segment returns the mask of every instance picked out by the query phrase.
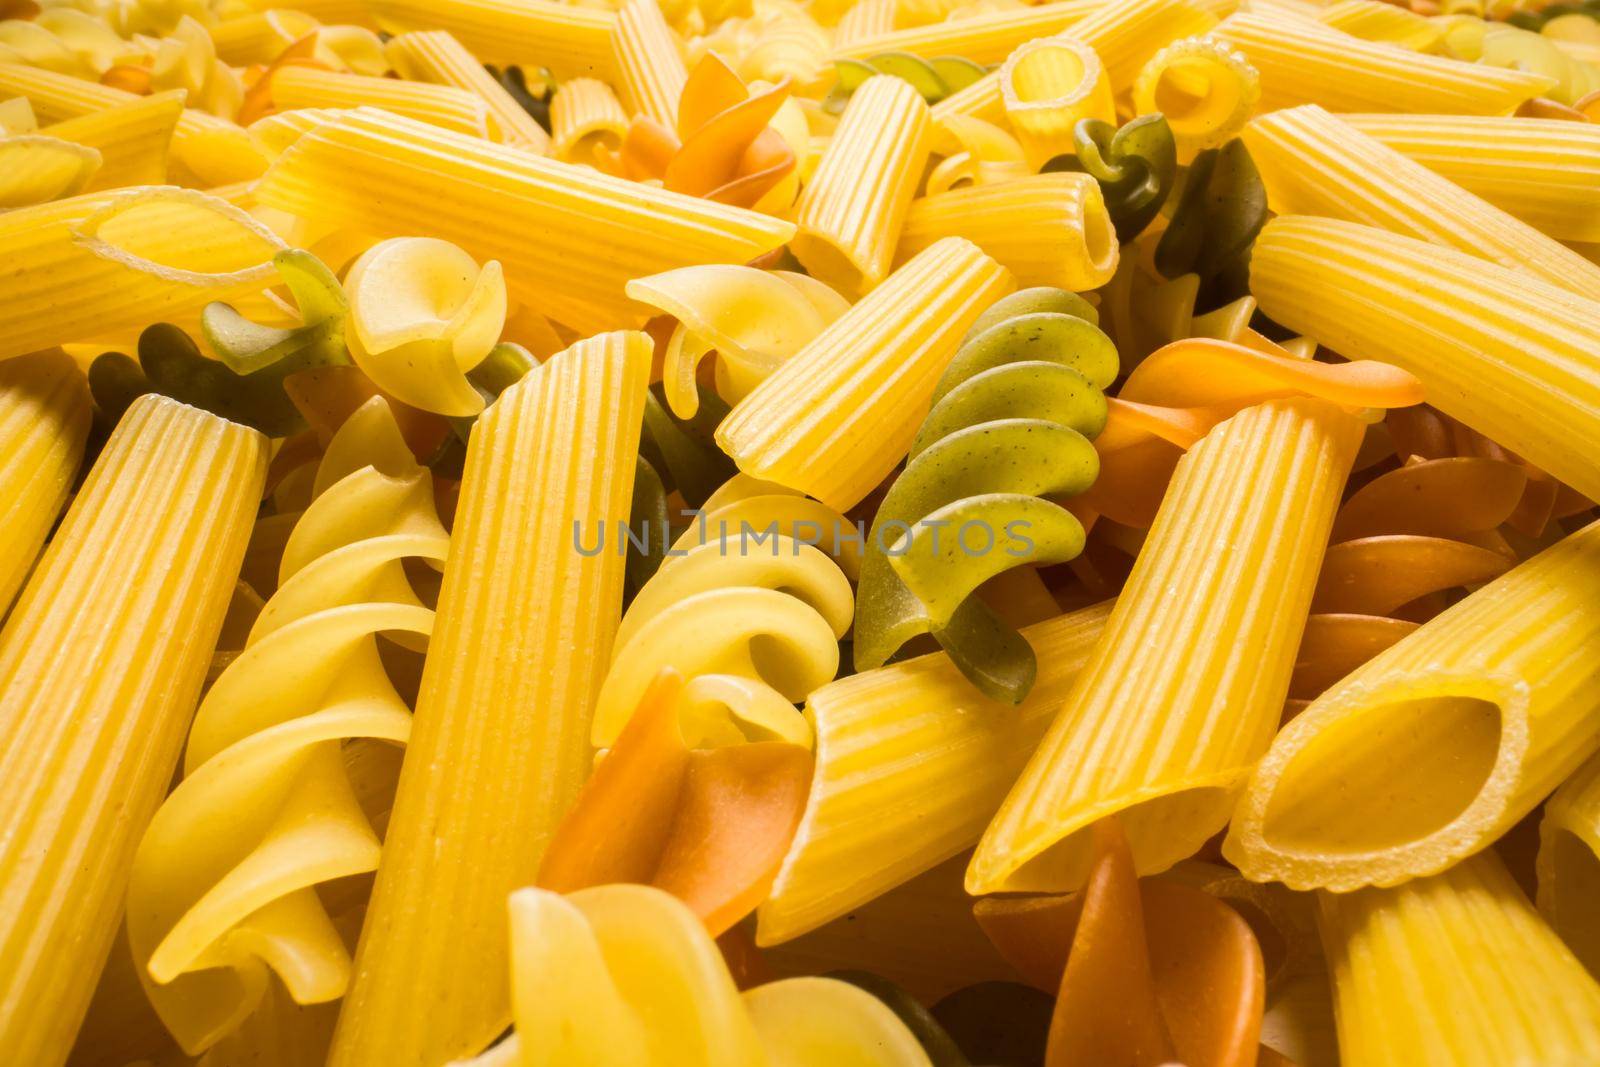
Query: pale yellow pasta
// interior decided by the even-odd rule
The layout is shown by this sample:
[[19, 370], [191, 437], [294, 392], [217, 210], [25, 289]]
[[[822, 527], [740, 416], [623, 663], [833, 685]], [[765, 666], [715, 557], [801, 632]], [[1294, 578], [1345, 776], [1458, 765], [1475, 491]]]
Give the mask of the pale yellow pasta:
[[1209, 37], [1178, 40], [1163, 48], [1142, 67], [1133, 85], [1133, 107], [1138, 114], [1160, 113], [1165, 116], [1178, 147], [1180, 159], [1187, 160], [1200, 150], [1220, 145], [1237, 134], [1249, 120], [1260, 97], [1260, 76], [1239, 51]]
[[1182, 459], [1101, 639], [1032, 759], [984, 834], [967, 875], [969, 892], [1080, 889], [1089, 869], [1088, 827], [1109, 814], [1119, 815], [1140, 871], [1157, 872], [1190, 855], [1226, 825], [1238, 792], [1277, 728], [1333, 517], [1363, 432], [1357, 419], [1320, 400], [1275, 400], [1246, 410], [1216, 427]]
[[856, 0], [840, 19], [834, 30], [834, 49], [841, 55], [848, 54], [847, 50], [858, 41], [888, 34], [896, 28], [900, 0]]
[[278, 238], [250, 216], [222, 200], [196, 192], [168, 187], [141, 188], [88, 195], [0, 214], [0, 289], [8, 295], [0, 304], [0, 360], [64, 342], [116, 337], [161, 319], [194, 319], [207, 302], [255, 297], [278, 278], [271, 257], [284, 246]]
[[1111, 87], [1102, 63], [1092, 48], [1066, 36], [1033, 40], [1016, 48], [997, 72], [1004, 110], [1032, 168], [1037, 169], [1054, 156], [1074, 152], [1073, 133], [1079, 120], [1090, 119], [1113, 123], [1116, 117]]
[[614, 170], [614, 161], [629, 127], [628, 115], [608, 85], [596, 79], [580, 78], [563, 82], [557, 89], [550, 107], [552, 154], [562, 162], [586, 164], [608, 172]]
[[623, 295], [627, 281], [672, 268], [703, 263], [741, 263], [779, 247], [794, 233], [792, 224], [768, 216], [619, 179], [367, 109], [308, 132], [283, 154], [257, 188], [259, 201], [327, 225], [382, 235], [428, 235], [455, 242], [479, 260], [501, 261], [513, 298], [579, 331], [602, 330], [622, 322], [642, 325], [645, 315]]
[[477, 137], [489, 136], [489, 117], [487, 105], [475, 94], [453, 86], [356, 75], [290, 65], [273, 73], [272, 98], [279, 109], [376, 107], [406, 117]]
[[267, 0], [273, 10], [290, 10], [307, 14], [324, 25], [354, 25], [372, 29], [378, 29], [369, 0]]
[[833, 75], [832, 46], [826, 32], [814, 22], [806, 10], [792, 0], [757, 0], [755, 7], [758, 33], [755, 41], [739, 55], [736, 69], [746, 81], [762, 80], [775, 83], [787, 77], [798, 93], [819, 93]]
[[19, 96], [0, 100], [0, 132], [8, 136], [12, 135], [37, 132], [38, 122], [28, 98]]
[[[620, 612], [623, 554], [578, 552], [574, 537], [627, 520], [652, 345], [645, 334], [615, 331], [576, 343], [503, 392], [474, 425], [435, 626], [377, 879], [329, 1062], [334, 1067], [443, 1062], [482, 1051], [511, 1019], [506, 894], [533, 882], [545, 845], [591, 768], [590, 721]], [[452, 918], [446, 925], [422, 920], [436, 909]]]
[[385, 47], [387, 57], [401, 76], [412, 80], [452, 86], [475, 94], [488, 108], [495, 140], [523, 147], [540, 154], [548, 151], [549, 135], [483, 67], [475, 56], [448, 32], [441, 30], [419, 30], [394, 36]]
[[1553, 237], [1572, 242], [1600, 242], [1600, 126], [1552, 119], [1474, 116], [1355, 114], [1339, 116], [1346, 123]]
[[1437, 872], [1490, 844], [1530, 810], [1600, 746], [1600, 666], [1589, 651], [1600, 632], [1600, 529], [1600, 524], [1574, 534], [1461, 601], [1374, 658], [1328, 691], [1286, 727], [1256, 769], [1223, 848], [1231, 860], [1251, 878], [1343, 891], [1366, 885], [1386, 886]]
[[1280, 214], [1316, 215], [1363, 223], [1472, 254], [1594, 300], [1600, 297], [1600, 268], [1523, 222], [1370, 137], [1314, 104], [1272, 112], [1253, 121], [1243, 135], [1265, 185], [1271, 210]]
[[292, 43], [320, 28], [319, 20], [303, 12], [278, 8], [241, 13], [207, 27], [218, 59], [236, 66], [271, 63]]
[[1592, 974], [1600, 974], [1600, 917], [1592, 906], [1600, 889], [1600, 757], [1591, 757], [1546, 803], [1540, 825], [1540, 846], [1537, 858], [1537, 903], [1540, 913]]
[[184, 112], [182, 91], [173, 90], [132, 99], [128, 102], [51, 124], [39, 131], [49, 136], [94, 148], [101, 156], [100, 168], [90, 177], [87, 187], [89, 191], [135, 185], [160, 184], [166, 180], [169, 152], [176, 126]]
[[626, 0], [619, 9], [613, 39], [618, 85], [631, 114], [644, 114], [670, 129], [676, 128], [678, 104], [687, 76], [680, 43], [665, 19], [657, 0]]
[[1019, 706], [1002, 705], [980, 695], [942, 652], [840, 679], [812, 693], [805, 710], [816, 734], [817, 761], [805, 812], [769, 895], [758, 911], [758, 939], [763, 945], [784, 942], [833, 921], [971, 847], [1022, 770], [1103, 631], [1111, 607], [1100, 604], [1023, 630], [1038, 659], [1039, 675], [1028, 697]]
[[[1217, 25], [1217, 19], [1202, 0], [1132, 0], [1126, 3], [1096, 6], [1062, 33], [1094, 50], [1104, 67], [1113, 94], [1122, 94], [1132, 86], [1139, 71], [1161, 48], [1175, 40], [1202, 34]], [[937, 123], [956, 115], [971, 116], [993, 122], [1002, 119], [1004, 110], [998, 72], [994, 72], [938, 103], [932, 112]]]
[[855, 91], [812, 177], [805, 186], [796, 210], [797, 233], [791, 243], [791, 250], [812, 275], [847, 294], [858, 295], [872, 290], [889, 273], [900, 228], [928, 158], [931, 130], [928, 107], [916, 90], [898, 77], [879, 75], [869, 79]]
[[44, 352], [0, 363], [0, 618], [7, 611], [29, 572], [67, 498], [83, 453], [90, 422], [89, 397], [83, 375], [71, 359], [60, 352]]
[[16, 1064], [63, 1063], [113, 941], [137, 838], [166, 792], [242, 560], [265, 477], [268, 442], [256, 432], [153, 394], [137, 399], [117, 425], [0, 634], [0, 723], [9, 742], [0, 752], [0, 772], [11, 785], [0, 802], [0, 907], [10, 919], [0, 929], [0, 1046]]
[[1459, 251], [1338, 220], [1286, 215], [1269, 222], [1253, 247], [1250, 285], [1265, 315], [1349, 358], [1383, 359], [1403, 367], [1422, 379], [1429, 402], [1592, 498], [1600, 498], [1600, 377], [1594, 373], [1596, 337], [1600, 335], [1600, 304]]
[[394, 35], [413, 30], [441, 30], [449, 32], [478, 58], [490, 63], [518, 63], [536, 59], [538, 64], [549, 68], [558, 79], [586, 76], [610, 79], [615, 72], [611, 38], [618, 18], [611, 10], [559, 3], [554, 0], [369, 0], [370, 12], [382, 29]]
[[37, 134], [0, 138], [0, 210], [36, 205], [70, 196], [82, 190], [101, 166], [101, 155], [95, 149], [69, 141]]
[[1318, 20], [1331, 27], [1365, 40], [1391, 44], [1418, 52], [1429, 52], [1443, 35], [1443, 29], [1435, 22], [1406, 8], [1376, 0], [1339, 0], [1317, 12]]
[[970, 185], [1006, 181], [1030, 174], [1021, 145], [1008, 131], [995, 124], [968, 115], [949, 115], [940, 120], [935, 129], [934, 152], [944, 156], [928, 175], [925, 192], [931, 195]]
[[1414, 52], [1383, 43], [1371, 42], [1308, 20], [1278, 14], [1243, 12], [1230, 16], [1215, 30], [1215, 36], [1241, 50], [1261, 75], [1261, 110], [1268, 111], [1314, 102], [1334, 111], [1365, 111], [1507, 115], [1524, 102], [1543, 94], [1554, 82], [1544, 75], [1502, 69]]
[[969, 239], [1014, 275], [1020, 287], [1053, 286], [1081, 292], [1096, 289], [1110, 280], [1117, 268], [1119, 248], [1099, 185], [1090, 176], [1079, 173], [1049, 173], [995, 183], [969, 186], [913, 200], [896, 252], [901, 263], [944, 237], [957, 236]]
[[750, 393], [717, 428], [716, 441], [746, 474], [803, 492], [842, 512], [851, 508], [886, 477], [905, 454], [926, 411], [937, 381], [970, 326], [988, 305], [1015, 287], [1007, 271], [967, 240], [946, 237], [897, 270]]
[[835, 43], [836, 58], [866, 58], [885, 52], [906, 52], [928, 58], [954, 54], [983, 65], [1001, 63], [1015, 48], [1030, 40], [1059, 33], [1102, 8], [1098, 0], [1059, 0], [1055, 2], [968, 15], [927, 25], [896, 29], [891, 25], [881, 29], [883, 14], [872, 15], [878, 25], [851, 26], [848, 31], [841, 22], [841, 38]]
[[1530, 905], [1498, 857], [1491, 850], [1458, 864], [1446, 872], [1389, 889], [1371, 889], [1345, 894], [1320, 894], [1320, 922], [1335, 991], [1340, 1058], [1344, 1067], [1570, 1067], [1600, 1061], [1600, 988]]
[[[280, 154], [307, 132], [316, 128], [341, 121], [349, 115], [348, 109], [301, 108], [293, 110], [273, 113], [255, 121], [248, 127], [249, 133], [275, 155]], [[243, 187], [254, 188], [253, 182]]]

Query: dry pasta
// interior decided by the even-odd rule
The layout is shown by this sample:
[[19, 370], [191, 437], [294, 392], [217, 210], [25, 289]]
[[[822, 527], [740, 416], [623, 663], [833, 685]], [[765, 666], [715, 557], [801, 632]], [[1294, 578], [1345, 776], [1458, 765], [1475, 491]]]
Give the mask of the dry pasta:
[[615, 95], [605, 83], [593, 79], [581, 78], [565, 82], [557, 90], [550, 109], [552, 128], [552, 155], [565, 162], [580, 163], [608, 171], [615, 169], [615, 161], [629, 126], [628, 116]]
[[523, 146], [537, 153], [543, 153], [549, 145], [549, 135], [509, 93], [483, 69], [476, 57], [447, 31], [431, 30], [402, 33], [392, 38], [385, 47], [385, 55], [404, 78], [455, 87], [473, 93], [487, 106], [495, 138], [505, 143]]
[[609, 77], [613, 69], [611, 41], [617, 15], [601, 8], [563, 4], [547, 0], [371, 0], [370, 13], [382, 29], [395, 34], [421, 29], [447, 30], [477, 57], [487, 62], [516, 62], [531, 55], [560, 78], [583, 76]]
[[614, 39], [615, 60], [620, 82], [632, 113], [641, 113], [668, 127], [676, 125], [678, 104], [688, 77], [679, 42], [663, 16], [657, 0], [628, 0], [619, 9]]

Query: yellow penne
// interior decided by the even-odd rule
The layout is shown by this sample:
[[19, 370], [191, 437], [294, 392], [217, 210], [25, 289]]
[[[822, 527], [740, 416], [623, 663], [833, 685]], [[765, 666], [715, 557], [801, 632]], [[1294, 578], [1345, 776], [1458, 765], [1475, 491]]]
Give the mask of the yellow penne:
[[0, 214], [0, 287], [8, 296], [0, 305], [0, 360], [65, 342], [117, 337], [161, 319], [192, 319], [212, 300], [232, 301], [257, 294], [278, 280], [271, 258], [284, 246], [276, 236], [238, 208], [206, 194], [169, 187], [146, 187], [91, 195]]
[[10, 917], [0, 930], [0, 1045], [17, 1064], [63, 1063], [111, 946], [138, 837], [167, 789], [241, 563], [266, 474], [267, 442], [258, 433], [153, 394], [136, 400], [115, 429], [0, 635], [0, 720], [9, 743], [0, 752], [0, 772], [11, 785], [0, 802], [0, 910]]
[[563, 162], [584, 164], [610, 171], [629, 127], [628, 115], [608, 85], [596, 79], [580, 78], [563, 82], [557, 89], [550, 108], [552, 155]]
[[884, 479], [906, 453], [929, 404], [936, 383], [969, 327], [989, 304], [1015, 288], [1008, 272], [974, 245], [961, 238], [944, 238], [915, 257], [818, 335], [742, 400], [716, 430], [716, 441], [745, 473], [804, 492], [844, 513]]
[[815, 171], [803, 189], [796, 216], [798, 231], [790, 247], [811, 274], [847, 294], [869, 292], [889, 273], [899, 232], [929, 154], [931, 127], [928, 107], [918, 92], [902, 79], [882, 74], [869, 79], [855, 91]]
[[1593, 974], [1600, 973], [1600, 917], [1592, 906], [1600, 889], [1600, 757], [1592, 757], [1547, 801], [1540, 824], [1540, 844], [1537, 860], [1537, 907], [1558, 935]]
[[289, 10], [302, 13], [315, 19], [324, 26], [335, 26], [352, 25], [373, 29], [379, 28], [373, 16], [369, 0], [270, 0], [270, 7], [275, 10]]
[[628, 0], [619, 8], [613, 42], [619, 88], [631, 114], [644, 114], [671, 130], [677, 127], [678, 102], [688, 77], [680, 43], [662, 13], [657, 0]]
[[1117, 270], [1119, 248], [1098, 182], [1084, 174], [1050, 173], [996, 183], [968, 186], [914, 200], [907, 216], [896, 255], [902, 263], [944, 237], [957, 236], [969, 239], [1013, 274], [1021, 287], [1052, 286], [1083, 292], [1103, 286]]
[[1334, 111], [1427, 112], [1494, 115], [1508, 114], [1523, 102], [1542, 95], [1555, 81], [1543, 75], [1473, 64], [1370, 42], [1305, 19], [1277, 14], [1238, 12], [1216, 28], [1215, 36], [1240, 49], [1261, 75], [1261, 110], [1268, 111], [1314, 102]]
[[101, 166], [101, 157], [97, 150], [73, 142], [36, 134], [28, 134], [0, 139], [0, 210], [37, 205], [81, 192]]
[[1445, 33], [1438, 23], [1406, 8], [1376, 0], [1339, 0], [1317, 12], [1316, 19], [1326, 25], [1365, 40], [1391, 44], [1419, 52], [1429, 51]]
[[1102, 605], [1067, 614], [1022, 631], [1037, 655], [1039, 675], [1029, 696], [1019, 706], [1002, 705], [980, 695], [942, 652], [838, 680], [812, 693], [805, 711], [816, 733], [817, 762], [805, 812], [768, 898], [758, 912], [758, 939], [763, 945], [785, 942], [842, 916], [972, 846], [1031, 755], [1104, 628], [1111, 606]]
[[[618, 622], [624, 558], [619, 552], [579, 553], [576, 536], [626, 521], [652, 346], [646, 334], [617, 332], [580, 341], [505, 391], [473, 427], [438, 614], [384, 849], [330, 1065], [436, 1064], [480, 1052], [511, 1020], [505, 903], [509, 891], [532, 883], [548, 838], [575, 797], [591, 763], [590, 719]], [[442, 925], [424, 921], [436, 909], [451, 919]]]
[[1266, 315], [1348, 357], [1388, 360], [1421, 378], [1431, 403], [1592, 498], [1600, 498], [1600, 379], [1594, 370], [1600, 325], [1600, 305], [1465, 253], [1345, 221], [1283, 215], [1266, 225], [1252, 252], [1251, 288]]
[[1179, 39], [1161, 50], [1142, 67], [1133, 86], [1134, 109], [1138, 114], [1163, 113], [1177, 143], [1181, 160], [1187, 160], [1199, 151], [1222, 144], [1240, 131], [1253, 113], [1260, 96], [1260, 75], [1238, 51], [1208, 37]]
[[[895, 28], [901, 0], [856, 0], [840, 19], [834, 30], [834, 51], [842, 56], [851, 54], [847, 50], [857, 42], [891, 33]], [[1048, 28], [1043, 32], [1054, 32]]]
[[1102, 6], [1098, 0], [1058, 0], [1058, 2], [992, 11], [904, 29], [892, 29], [893, 7], [889, 7], [888, 25], [884, 25], [884, 15], [868, 13], [858, 20], [859, 25], [840, 23], [840, 36], [835, 45], [835, 58], [866, 58], [885, 52], [907, 52], [927, 58], [956, 55], [984, 65], [1000, 63], [1018, 46], [1032, 39], [1057, 34], [1097, 11]]
[[1074, 152], [1073, 131], [1082, 118], [1113, 122], [1116, 117], [1110, 84], [1102, 63], [1092, 48], [1068, 36], [1030, 41], [1014, 50], [997, 73], [1006, 115], [1033, 168], [1039, 168], [1055, 155]]
[[1192, 854], [1227, 823], [1239, 789], [1276, 730], [1335, 510], [1363, 433], [1357, 419], [1320, 400], [1268, 401], [1217, 426], [1182, 459], [1105, 631], [1043, 741], [983, 836], [967, 876], [969, 892], [1081, 888], [1089, 867], [1088, 827], [1109, 814], [1120, 816], [1140, 871], [1157, 872]]
[[302, 108], [352, 108], [369, 106], [476, 137], [487, 137], [489, 133], [488, 107], [477, 95], [453, 86], [349, 74], [291, 65], [273, 73], [272, 90], [274, 102], [283, 110]]
[[65, 502], [82, 456], [90, 422], [89, 396], [82, 373], [66, 354], [45, 352], [0, 363], [0, 618], [4, 615], [27, 576]]
[[1440, 874], [1391, 889], [1320, 895], [1320, 924], [1335, 990], [1340, 1060], [1344, 1067], [1549, 1067], [1600, 1062], [1600, 988], [1540, 918], [1494, 853], [1487, 851]]
[[1224, 847], [1229, 858], [1251, 878], [1280, 880], [1296, 888], [1324, 887], [1340, 891], [1433, 874], [1488, 845], [1528, 812], [1600, 745], [1600, 664], [1588, 651], [1600, 633], [1600, 524], [1569, 537], [1484, 587], [1388, 648], [1323, 695], [1283, 730], [1253, 776]]
[[253, 64], [270, 64], [291, 44], [319, 28], [319, 20], [303, 12], [275, 8], [270, 10], [245, 13], [218, 22], [208, 28], [217, 59], [234, 66], [247, 66]]
[[[1217, 25], [1217, 18], [1202, 0], [1133, 0], [1127, 3], [1097, 5], [1084, 18], [1074, 21], [1063, 34], [1093, 49], [1103, 64], [1113, 95], [1128, 91], [1142, 67], [1162, 48], [1172, 41], [1205, 33]], [[952, 116], [971, 116], [995, 123], [1005, 116], [998, 72], [994, 72], [940, 102], [933, 110], [934, 120], [940, 123]]]
[[489, 111], [494, 139], [542, 154], [548, 150], [549, 135], [483, 67], [472, 53], [445, 30], [422, 30], [397, 35], [386, 44], [386, 54], [398, 73], [408, 79], [455, 87], [470, 92], [483, 101]]
[[1369, 137], [1317, 105], [1275, 111], [1251, 122], [1243, 136], [1265, 185], [1271, 210], [1279, 214], [1317, 215], [1366, 224], [1470, 253], [1593, 300], [1600, 297], [1600, 269], [1563, 245], [1434, 172]]
[[169, 150], [176, 126], [184, 112], [182, 91], [173, 90], [141, 98], [52, 124], [42, 129], [40, 133], [95, 148], [101, 155], [101, 167], [90, 177], [88, 191], [134, 185], [160, 184], [166, 180]]
[[583, 76], [610, 79], [614, 72], [612, 37], [617, 15], [602, 8], [564, 4], [549, 0], [370, 0], [369, 9], [381, 28], [393, 35], [414, 30], [443, 30], [450, 33], [481, 60], [494, 63], [535, 62], [550, 69], [558, 79]]
[[[186, 108], [178, 118], [172, 141], [173, 157], [199, 185], [211, 186], [259, 178], [270, 159], [264, 148], [235, 123], [201, 111]], [[55, 123], [115, 107], [139, 103], [141, 98], [134, 93], [58, 73], [8, 62], [0, 62], [0, 96], [18, 95], [28, 98], [41, 121]]]
[[626, 181], [365, 108], [304, 134], [274, 165], [256, 189], [261, 202], [328, 225], [385, 235], [430, 235], [459, 244], [480, 261], [501, 261], [513, 298], [579, 331], [602, 330], [622, 322], [641, 324], [646, 316], [623, 293], [627, 281], [676, 267], [706, 263], [741, 263], [780, 247], [793, 233], [793, 225], [771, 217]]
[[1364, 114], [1339, 116], [1346, 123], [1556, 239], [1577, 242], [1600, 242], [1600, 126], [1550, 119], [1473, 116]]

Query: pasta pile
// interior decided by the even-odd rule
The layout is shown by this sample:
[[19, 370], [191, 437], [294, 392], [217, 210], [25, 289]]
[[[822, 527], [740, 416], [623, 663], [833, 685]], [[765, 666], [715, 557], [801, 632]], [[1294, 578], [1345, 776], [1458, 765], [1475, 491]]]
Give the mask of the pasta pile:
[[0, 0], [0, 1065], [66, 1067], [1594, 1067], [1600, 1043], [1600, 0]]

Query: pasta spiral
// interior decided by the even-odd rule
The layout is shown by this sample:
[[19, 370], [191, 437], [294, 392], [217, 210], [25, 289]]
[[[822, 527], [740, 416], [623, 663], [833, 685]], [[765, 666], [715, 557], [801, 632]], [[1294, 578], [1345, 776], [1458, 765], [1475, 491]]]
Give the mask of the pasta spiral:
[[688, 743], [724, 744], [751, 737], [810, 745], [810, 730], [793, 705], [833, 678], [838, 668], [838, 643], [850, 626], [853, 608], [849, 579], [859, 572], [859, 530], [827, 506], [776, 485], [738, 474], [708, 499], [699, 515], [625, 613], [616, 636], [614, 656], [598, 697], [592, 739], [597, 746], [611, 746], [659, 670], [670, 666], [687, 680], [683, 717]]
[[128, 898], [128, 939], [157, 1012], [187, 1051], [198, 1054], [237, 1027], [255, 1009], [274, 970], [298, 1003], [334, 1000], [344, 993], [350, 966], [347, 950], [315, 890], [318, 883], [375, 870], [381, 849], [345, 769], [342, 742], [364, 737], [403, 745], [410, 734], [410, 713], [382, 666], [376, 636], [381, 632], [413, 645], [427, 639], [434, 614], [418, 600], [401, 565], [406, 558], [443, 561], [450, 541], [434, 510], [431, 476], [411, 458], [385, 400], [375, 397], [350, 417], [331, 442], [316, 477], [317, 495], [290, 535], [281, 566], [282, 583], [255, 623], [245, 649], [218, 678], [199, 708], [189, 738], [183, 780], [154, 817], [136, 855]]
[[[1095, 481], [1100, 464], [1091, 440], [1104, 427], [1108, 409], [1103, 392], [1120, 372], [1116, 348], [1092, 320], [1092, 308], [1071, 292], [1041, 288], [1021, 291], [996, 303], [977, 321], [935, 391], [933, 405], [911, 448], [908, 465], [886, 494], [869, 536], [860, 589], [854, 656], [858, 671], [880, 666], [916, 633], [932, 633], [968, 678], [988, 696], [1018, 703], [1031, 687], [1036, 666], [1030, 645], [973, 594], [984, 581], [1024, 563], [1063, 563], [1081, 552], [1086, 534], [1076, 517], [1046, 497], [1079, 494]], [[966, 532], [974, 526], [985, 534], [981, 547], [969, 545]]]

